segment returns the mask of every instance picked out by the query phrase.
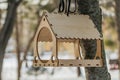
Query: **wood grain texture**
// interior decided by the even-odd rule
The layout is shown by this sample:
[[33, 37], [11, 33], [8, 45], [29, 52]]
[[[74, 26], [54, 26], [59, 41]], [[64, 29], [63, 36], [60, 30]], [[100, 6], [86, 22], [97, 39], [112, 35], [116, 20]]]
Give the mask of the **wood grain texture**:
[[[89, 18], [89, 16], [81, 15], [72, 15], [74, 14], [69, 15], [70, 17], [65, 16], [67, 15], [61, 14], [63, 15], [57, 14], [48, 14], [47, 12], [47, 17], [44, 13], [40, 22], [40, 25], [37, 32], [36, 33], [35, 39], [34, 41], [35, 45], [34, 50], [34, 54], [35, 60], [33, 62], [36, 67], [40, 66], [44, 66], [48, 67], [52, 66], [53, 67], [72, 67], [74, 66], [78, 67], [82, 66], [87, 67], [99, 67], [103, 66], [102, 62], [101, 53], [101, 43], [100, 43], [102, 39], [99, 33], [95, 27], [94, 29], [94, 24], [92, 22]], [[80, 40], [87, 40], [85, 39], [96, 40], [97, 40], [97, 47], [96, 57], [98, 57], [101, 59], [90, 59], [92, 60], [82, 58], [81, 53], [83, 49], [80, 49]], [[60, 42], [70, 42], [74, 43], [74, 50], [75, 58], [77, 58], [73, 60], [69, 59], [66, 60], [62, 59], [58, 59], [58, 43]], [[49, 60], [42, 60], [38, 54], [38, 43], [41, 42], [49, 42], [47, 41], [51, 42], [52, 40], [53, 44], [51, 59]], [[88, 24], [87, 25], [85, 21], [87, 21]], [[69, 21], [69, 25], [68, 23]], [[81, 48], [83, 48], [82, 46]]]
[[70, 14], [69, 17], [64, 14], [62, 14], [56, 13], [58, 14], [50, 13], [46, 13], [47, 17], [48, 16], [47, 18], [49, 23], [53, 25], [51, 27], [54, 33], [55, 33], [57, 38], [74, 38], [78, 39], [76, 38], [83, 39], [102, 39], [99, 33], [95, 27], [94, 23], [92, 21], [89, 17], [88, 15], [84, 15], [74, 14], [76, 15]]
[[59, 61], [58, 65], [56, 64], [57, 60], [54, 60], [54, 62], [50, 61], [46, 63], [45, 64], [46, 60], [43, 60], [42, 63], [39, 59], [37, 62], [37, 63], [32, 64], [36, 67], [102, 67], [103, 63], [102, 65], [102, 60], [101, 59], [99, 60], [88, 60], [90, 59], [86, 60], [77, 60], [71, 59], [67, 60], [63, 59], [59, 59]]

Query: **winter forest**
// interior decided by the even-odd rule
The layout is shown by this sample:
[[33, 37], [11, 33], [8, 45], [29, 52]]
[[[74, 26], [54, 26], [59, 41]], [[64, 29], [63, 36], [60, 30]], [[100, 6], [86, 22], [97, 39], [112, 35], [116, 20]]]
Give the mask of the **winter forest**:
[[[120, 80], [120, 0], [0, 0], [0, 80]], [[79, 14], [84, 15], [88, 15], [91, 19], [95, 25], [97, 30], [98, 30], [103, 37], [102, 46], [102, 51], [103, 66], [101, 67], [83, 67], [85, 66], [79, 67], [35, 67], [33, 66], [34, 54], [34, 40], [36, 33], [36, 32], [39, 28], [40, 23], [42, 15], [45, 11], [52, 13], [56, 11], [60, 12], [58, 10], [61, 4], [59, 3], [62, 1], [69, 1], [72, 3], [68, 3], [72, 14], [73, 9], [75, 8]], [[68, 59], [73, 58], [74, 54], [75, 51], [73, 50], [74, 44], [72, 43], [60, 43], [62, 44], [58, 44], [58, 49], [60, 58], [64, 59]], [[94, 54], [97, 46], [96, 47], [96, 42], [92, 40], [83, 40], [84, 45], [86, 45], [85, 49], [85, 52], [89, 54], [83, 54], [84, 57], [85, 55], [85, 59], [93, 59]], [[50, 59], [51, 52], [52, 48], [51, 43], [47, 42], [43, 42], [39, 47], [40, 47], [38, 51], [40, 51], [39, 55], [41, 56], [41, 59]], [[74, 6], [75, 2], [77, 5], [77, 7]], [[69, 12], [66, 16], [70, 16]]]

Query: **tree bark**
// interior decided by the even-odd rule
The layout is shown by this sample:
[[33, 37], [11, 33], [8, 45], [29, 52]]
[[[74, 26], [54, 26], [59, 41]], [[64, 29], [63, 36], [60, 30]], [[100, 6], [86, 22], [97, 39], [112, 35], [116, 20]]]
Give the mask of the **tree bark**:
[[81, 71], [80, 67], [77, 67], [77, 76], [80, 77], [81, 75]]
[[0, 80], [2, 80], [1, 73], [2, 75], [2, 68], [3, 62], [5, 51], [5, 49], [7, 45], [9, 39], [12, 33], [15, 19], [16, 15], [16, 11], [18, 6], [20, 2], [19, 1], [11, 0], [6, 1], [8, 2], [7, 14], [6, 17], [5, 22], [1, 30], [0, 31]]
[[1, 25], [2, 15], [2, 10], [0, 8], [0, 30], [2, 25], [2, 23]]
[[119, 53], [119, 60], [118, 58], [119, 62], [119, 80], [120, 78], [120, 0], [115, 0], [115, 5], [116, 3], [115, 9], [116, 21], [117, 30], [118, 36], [118, 42], [119, 50], [118, 55]]
[[[101, 35], [102, 37], [102, 27], [101, 29], [102, 21], [102, 16], [101, 9], [100, 9], [98, 0], [78, 0], [79, 10], [80, 13], [83, 14], [89, 15], [95, 25], [96, 29], [97, 28]], [[110, 74], [108, 72], [107, 67], [105, 54], [103, 42], [102, 44], [102, 57], [104, 65], [103, 67], [98, 68], [94, 67], [90, 68], [85, 68], [86, 70], [86, 79], [89, 80], [111, 80]], [[96, 51], [96, 41], [94, 40], [84, 40], [83, 42], [86, 52], [86, 57], [84, 58], [89, 59], [93, 59], [95, 55]]]
[[16, 26], [15, 24], [16, 30], [16, 48], [17, 60], [18, 64], [17, 75], [17, 80], [20, 80], [21, 74], [20, 76], [21, 71], [20, 73], [21, 69], [21, 65], [20, 58], [20, 39], [19, 32], [18, 19], [16, 15]]
[[[19, 80], [19, 79], [21, 75], [21, 68], [24, 61], [26, 61], [26, 67], [27, 65], [27, 61], [26, 57], [28, 52], [30, 48], [34, 38], [37, 30], [39, 26], [40, 23], [39, 23], [41, 19], [40, 20], [41, 16], [40, 18], [39, 13], [37, 13], [38, 17], [38, 22], [36, 26], [35, 31], [33, 34], [33, 35], [28, 42], [26, 49], [25, 48], [24, 52], [23, 60], [20, 60], [19, 56], [20, 57], [19, 53], [17, 57], [18, 57], [18, 64], [19, 62], [18, 66], [19, 64], [18, 69], [19, 69], [18, 72], [18, 80]], [[18, 41], [17, 38], [16, 40]], [[19, 35], [19, 34], [18, 33], [18, 35]], [[18, 43], [18, 45], [19, 45], [19, 44]]]

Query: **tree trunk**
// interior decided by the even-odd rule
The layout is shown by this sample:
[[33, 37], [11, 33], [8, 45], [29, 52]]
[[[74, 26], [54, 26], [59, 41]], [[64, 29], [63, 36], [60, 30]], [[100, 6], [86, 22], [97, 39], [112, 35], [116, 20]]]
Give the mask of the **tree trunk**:
[[21, 72], [20, 71], [21, 67], [20, 69], [21, 65], [20, 58], [20, 42], [19, 29], [17, 17], [16, 15], [16, 26], [15, 24], [16, 30], [16, 51], [18, 64], [17, 75], [17, 80], [20, 80], [20, 74]]
[[120, 0], [115, 0], [115, 5], [116, 3], [115, 9], [116, 19], [116, 23], [118, 36], [118, 42], [119, 50], [118, 55], [119, 53], [119, 60], [118, 58], [119, 62], [119, 79], [120, 77]]
[[2, 17], [2, 10], [0, 8], [0, 30], [2, 25], [2, 23], [1, 25]]
[[[94, 23], [96, 28], [97, 28], [101, 35], [102, 37], [102, 27], [101, 29], [102, 22], [102, 18], [101, 9], [100, 9], [98, 0], [78, 0], [79, 10], [80, 13], [83, 14], [89, 15], [92, 20]], [[91, 67], [93, 68], [85, 68], [86, 70], [86, 79], [89, 80], [111, 80], [110, 74], [108, 73], [105, 54], [104, 47], [104, 45], [102, 45], [102, 55], [104, 66], [99, 68]], [[95, 55], [96, 51], [96, 41], [92, 40], [84, 40], [83, 42], [86, 52], [86, 57], [84, 58], [89, 59], [93, 59]]]
[[[16, 50], [17, 58], [18, 66], [17, 73], [17, 77], [18, 79], [16, 80], [20, 80], [20, 72], [21, 74], [20, 69], [20, 64], [21, 66], [20, 57], [20, 50], [19, 39], [19, 35], [18, 28], [16, 28], [16, 43], [17, 45]], [[17, 26], [16, 25], [16, 27], [17, 27]]]
[[81, 75], [81, 71], [80, 67], [77, 67], [77, 76], [80, 77]]
[[18, 6], [20, 2], [19, 1], [17, 2], [14, 0], [8, 0], [8, 4], [7, 13], [6, 17], [5, 22], [1, 30], [0, 31], [0, 80], [2, 80], [1, 73], [2, 75], [2, 68], [3, 62], [5, 51], [5, 49], [7, 45], [9, 39], [12, 33], [15, 19], [16, 15], [16, 11]]
[[41, 19], [40, 20], [41, 17], [39, 15], [39, 9], [37, 14], [38, 16], [38, 22], [36, 26], [35, 31], [33, 35], [28, 42], [27, 46], [24, 52], [23, 60], [20, 60], [19, 69], [18, 67], [19, 70], [18, 72], [20, 77], [21, 71], [20, 73], [22, 65], [22, 64], [25, 60], [26, 62], [26, 67], [27, 65], [27, 61], [26, 57], [28, 52], [30, 48], [34, 38], [37, 30], [39, 26], [40, 23], [39, 23]]

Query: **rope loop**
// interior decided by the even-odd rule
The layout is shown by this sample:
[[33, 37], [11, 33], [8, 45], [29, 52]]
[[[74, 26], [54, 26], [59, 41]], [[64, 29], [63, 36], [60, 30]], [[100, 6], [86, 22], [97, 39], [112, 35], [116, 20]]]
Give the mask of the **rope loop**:
[[74, 0], [74, 4], [75, 8], [74, 11], [71, 11], [71, 7], [72, 1], [70, 0], [60, 0], [58, 12], [59, 13], [65, 12], [63, 13], [67, 14], [68, 17], [70, 13], [75, 13], [77, 10], [77, 0]]

